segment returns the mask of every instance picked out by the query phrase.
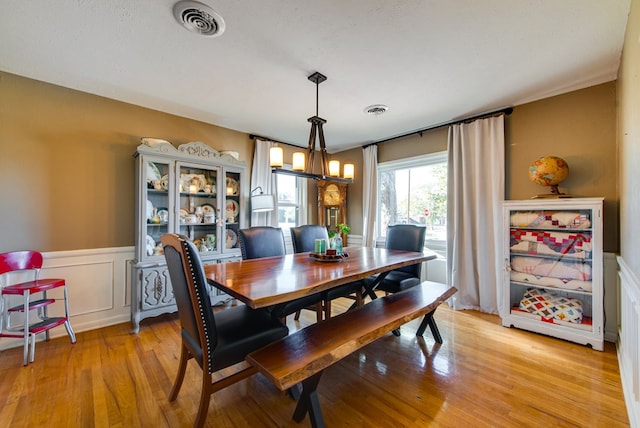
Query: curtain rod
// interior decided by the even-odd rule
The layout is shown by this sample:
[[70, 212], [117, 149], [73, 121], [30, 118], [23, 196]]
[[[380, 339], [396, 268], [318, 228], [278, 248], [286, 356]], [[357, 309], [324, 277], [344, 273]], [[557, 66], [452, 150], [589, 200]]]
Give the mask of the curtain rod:
[[267, 141], [269, 141], [280, 144], [284, 144], [296, 147], [295, 145], [276, 140], [269, 137], [266, 137], [254, 134], [249, 134], [249, 138], [252, 139], [261, 139]]
[[447, 122], [442, 123], [425, 128], [415, 131], [381, 140], [376, 142], [367, 144], [361, 147], [364, 148], [381, 143], [391, 141], [397, 139], [403, 138], [415, 134], [420, 134], [422, 137], [422, 133], [424, 132], [443, 127], [467, 122], [482, 118], [493, 116], [502, 113], [506, 115], [510, 115], [513, 111], [513, 107], [507, 107], [505, 108], [461, 119], [454, 120]]
[[[422, 133], [435, 129], [456, 124], [467, 122], [504, 113], [506, 115], [510, 115], [513, 111], [513, 107], [507, 107], [505, 108], [481, 114], [438, 124], [425, 128], [407, 133], [364, 145], [361, 147], [364, 148], [381, 143], [403, 138], [414, 134], [418, 134], [422, 135]], [[254, 134], [249, 134], [249, 139], [255, 139], [257, 138], [270, 141], [281, 144], [284, 144], [296, 147], [295, 145]]]

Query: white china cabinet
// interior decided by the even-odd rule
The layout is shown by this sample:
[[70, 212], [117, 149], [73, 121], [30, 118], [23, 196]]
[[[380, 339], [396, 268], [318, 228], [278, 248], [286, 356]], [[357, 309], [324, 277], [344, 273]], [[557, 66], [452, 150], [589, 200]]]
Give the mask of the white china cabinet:
[[516, 327], [587, 345], [597, 350], [604, 350], [602, 209], [604, 198], [567, 198], [563, 199], [542, 199], [523, 201], [505, 201], [503, 214], [505, 227], [504, 252], [504, 270], [501, 311], [503, 326]]
[[[163, 313], [176, 311], [176, 306], [160, 239], [163, 233], [177, 233], [189, 237], [197, 247], [204, 264], [237, 259], [241, 257], [237, 232], [248, 223], [246, 194], [249, 195], [245, 163], [199, 142], [183, 144], [177, 148], [163, 140], [143, 138], [134, 155], [136, 162], [136, 258], [132, 263], [131, 319], [135, 333], [142, 319]], [[212, 302], [218, 297], [217, 290], [211, 289]]]

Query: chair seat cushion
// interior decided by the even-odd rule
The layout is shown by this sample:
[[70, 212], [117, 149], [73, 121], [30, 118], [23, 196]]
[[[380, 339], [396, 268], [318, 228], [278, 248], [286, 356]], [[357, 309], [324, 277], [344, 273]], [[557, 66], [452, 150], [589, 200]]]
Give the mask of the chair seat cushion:
[[314, 305], [322, 301], [323, 301], [323, 295], [320, 293], [307, 296], [291, 301], [275, 305], [272, 309], [271, 313], [273, 317], [278, 318], [284, 318], [288, 315], [292, 314], [298, 311]]
[[362, 281], [357, 281], [349, 283], [327, 290], [326, 293], [326, 297], [329, 301], [340, 297], [344, 297], [349, 296], [357, 292], [362, 290], [363, 286]]
[[288, 335], [288, 328], [277, 319], [273, 318], [267, 310], [254, 310], [245, 305], [241, 305], [219, 311], [214, 314], [217, 333], [217, 345], [213, 351], [214, 371], [233, 365], [244, 360], [248, 353]]
[[[420, 284], [420, 280], [419, 278], [400, 271], [391, 271], [382, 282], [375, 290], [379, 290], [391, 293], [402, 291]], [[372, 281], [374, 279], [367, 279], [368, 281]]]

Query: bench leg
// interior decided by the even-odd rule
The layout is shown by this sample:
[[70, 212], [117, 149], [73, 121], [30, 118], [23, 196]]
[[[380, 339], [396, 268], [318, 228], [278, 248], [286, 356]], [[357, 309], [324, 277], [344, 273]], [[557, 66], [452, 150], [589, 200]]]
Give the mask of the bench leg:
[[325, 427], [323, 418], [317, 393], [317, 388], [323, 371], [320, 371], [302, 382], [302, 392], [295, 409], [292, 419], [299, 423], [304, 419], [308, 412], [310, 420], [312, 428], [323, 428]]
[[442, 344], [443, 342], [442, 338], [440, 334], [437, 326], [433, 317], [435, 310], [433, 310], [425, 315], [416, 333], [417, 336], [423, 336], [425, 330], [428, 325], [436, 342]]

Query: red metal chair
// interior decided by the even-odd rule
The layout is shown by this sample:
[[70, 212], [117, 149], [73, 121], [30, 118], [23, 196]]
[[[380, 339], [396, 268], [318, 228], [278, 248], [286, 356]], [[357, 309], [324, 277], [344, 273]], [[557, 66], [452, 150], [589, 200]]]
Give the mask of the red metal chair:
[[[64, 324], [72, 344], [77, 341], [69, 320], [68, 297], [65, 279], [55, 278], [40, 279], [39, 275], [43, 260], [42, 254], [35, 251], [17, 251], [0, 254], [0, 284], [1, 288], [0, 311], [0, 337], [24, 338], [24, 365], [34, 361], [36, 335], [44, 332], [47, 341], [49, 338], [49, 329]], [[56, 299], [47, 297], [47, 290], [63, 287], [64, 301], [64, 316], [54, 317], [48, 317], [48, 306], [56, 301]], [[32, 275], [33, 280], [11, 284], [9, 281], [13, 275], [24, 275], [22, 274]], [[10, 315], [17, 312], [24, 313], [23, 325], [11, 325]], [[9, 305], [11, 295], [22, 296], [22, 303], [14, 306]], [[29, 315], [35, 309], [37, 318], [35, 322]], [[29, 344], [31, 348], [29, 355]]]

